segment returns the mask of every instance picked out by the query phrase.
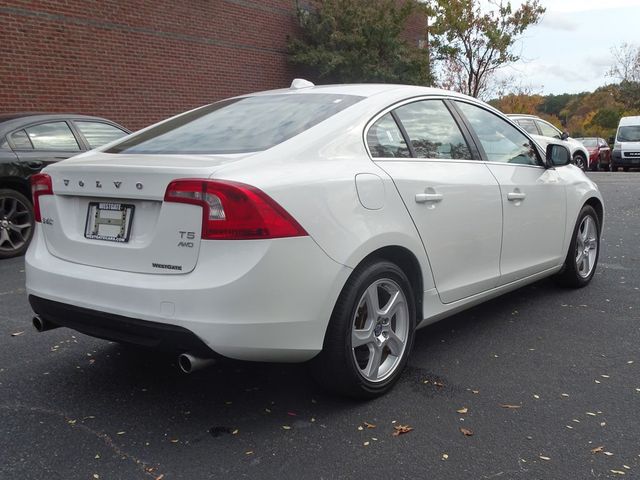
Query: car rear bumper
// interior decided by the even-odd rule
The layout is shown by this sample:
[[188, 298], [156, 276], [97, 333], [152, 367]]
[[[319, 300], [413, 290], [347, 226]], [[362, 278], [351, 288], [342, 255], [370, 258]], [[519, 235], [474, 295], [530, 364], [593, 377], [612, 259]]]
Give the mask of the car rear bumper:
[[[46, 247], [39, 224], [26, 257], [27, 290], [36, 312], [46, 319], [98, 337], [131, 342], [159, 348], [187, 347], [183, 337], [186, 330], [215, 353], [235, 359], [263, 361], [302, 361], [312, 358], [321, 350], [327, 325], [335, 302], [351, 270], [329, 258], [310, 237], [245, 241], [202, 241], [197, 267], [192, 272], [181, 275], [143, 274], [111, 270], [73, 263], [53, 256]], [[171, 344], [172, 335], [157, 334], [163, 326], [176, 333], [177, 346]], [[118, 337], [124, 333], [130, 338]]]

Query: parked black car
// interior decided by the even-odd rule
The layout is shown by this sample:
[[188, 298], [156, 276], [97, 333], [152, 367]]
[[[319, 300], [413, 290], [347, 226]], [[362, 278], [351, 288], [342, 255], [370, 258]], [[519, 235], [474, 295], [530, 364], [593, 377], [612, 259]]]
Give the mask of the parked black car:
[[30, 177], [49, 164], [100, 146], [130, 133], [127, 129], [111, 121], [98, 117], [67, 114], [18, 113], [16, 114], [0, 115], [0, 259], [7, 258], [23, 254], [26, 250], [33, 234], [34, 218], [29, 181]]

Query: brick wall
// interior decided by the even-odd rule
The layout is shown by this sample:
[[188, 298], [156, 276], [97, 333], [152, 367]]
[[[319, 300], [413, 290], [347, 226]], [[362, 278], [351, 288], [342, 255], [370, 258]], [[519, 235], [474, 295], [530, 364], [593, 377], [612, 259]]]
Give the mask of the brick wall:
[[[71, 112], [104, 116], [134, 130], [182, 111], [226, 97], [254, 91], [288, 86], [296, 71], [286, 63], [286, 39], [288, 34], [295, 34], [294, 0], [3, 0], [0, 4], [0, 112], [31, 111]], [[420, 27], [412, 23], [407, 35], [414, 43]]]

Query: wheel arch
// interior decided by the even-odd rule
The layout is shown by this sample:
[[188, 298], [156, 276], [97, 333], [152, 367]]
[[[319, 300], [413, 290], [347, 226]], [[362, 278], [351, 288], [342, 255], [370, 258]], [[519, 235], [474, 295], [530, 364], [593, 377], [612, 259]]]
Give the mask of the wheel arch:
[[29, 181], [18, 177], [0, 177], [0, 189], [7, 189], [16, 191], [20, 193], [26, 197], [32, 203], [30, 187]]
[[359, 262], [358, 266], [373, 259], [386, 260], [392, 262], [402, 269], [407, 276], [413, 290], [413, 295], [416, 307], [416, 322], [419, 323], [423, 317], [423, 302], [424, 282], [422, 269], [418, 259], [409, 249], [398, 245], [389, 245], [378, 249], [370, 253]]
[[600, 228], [600, 234], [602, 230], [604, 218], [604, 206], [602, 202], [596, 197], [589, 197], [584, 203], [584, 205], [589, 205], [595, 210], [598, 217], [598, 221]]

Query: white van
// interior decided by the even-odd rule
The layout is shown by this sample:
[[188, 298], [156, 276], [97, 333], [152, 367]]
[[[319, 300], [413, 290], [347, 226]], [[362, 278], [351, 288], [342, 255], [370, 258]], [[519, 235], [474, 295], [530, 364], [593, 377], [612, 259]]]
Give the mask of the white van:
[[622, 117], [619, 124], [616, 136], [612, 155], [611, 168], [612, 171], [617, 171], [620, 166], [624, 171], [628, 171], [630, 167], [636, 168], [640, 168], [640, 116], [630, 116], [628, 117]]

